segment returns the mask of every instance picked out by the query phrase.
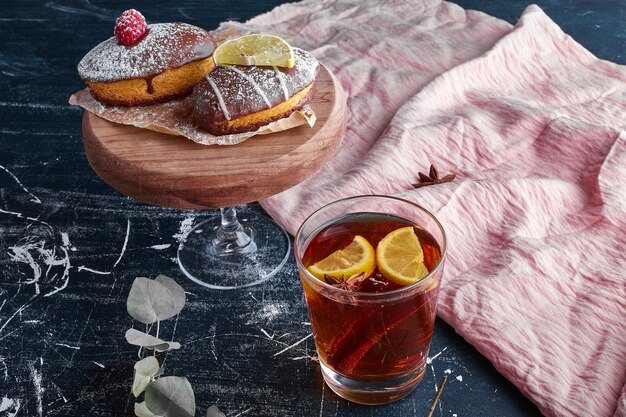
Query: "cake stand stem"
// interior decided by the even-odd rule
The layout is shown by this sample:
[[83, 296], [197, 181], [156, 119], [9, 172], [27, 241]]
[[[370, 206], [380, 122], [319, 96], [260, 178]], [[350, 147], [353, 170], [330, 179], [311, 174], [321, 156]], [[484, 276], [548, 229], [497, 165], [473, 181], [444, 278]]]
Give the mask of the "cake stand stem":
[[233, 289], [247, 287], [261, 283], [277, 273], [284, 265], [290, 252], [290, 240], [286, 231], [269, 217], [254, 210], [246, 210], [241, 214], [233, 207], [220, 208], [220, 214], [211, 217], [195, 225], [181, 240], [178, 250], [177, 259], [181, 270], [188, 278], [201, 285], [215, 289]]
[[237, 217], [237, 213], [235, 207], [229, 207], [225, 208], [220, 208], [221, 222], [221, 226], [215, 230], [215, 236], [212, 241], [213, 243], [209, 250], [219, 256], [226, 255], [236, 252], [241, 253], [254, 253], [257, 249], [254, 239], [256, 232], [252, 226], [243, 227]]

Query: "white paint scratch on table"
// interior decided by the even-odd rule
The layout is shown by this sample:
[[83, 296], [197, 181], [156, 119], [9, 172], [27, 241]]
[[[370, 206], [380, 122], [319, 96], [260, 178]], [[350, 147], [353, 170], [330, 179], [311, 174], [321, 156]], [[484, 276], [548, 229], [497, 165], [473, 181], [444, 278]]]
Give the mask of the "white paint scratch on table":
[[0, 335], [4, 329], [13, 319], [13, 318], [31, 305], [33, 300], [36, 296], [32, 296], [28, 302], [24, 304], [20, 307], [6, 320], [2, 326], [0, 326]]
[[3, 396], [2, 400], [0, 404], [0, 412], [6, 412], [6, 417], [15, 417], [21, 409], [21, 400], [19, 399], [8, 398], [7, 396]]
[[273, 340], [273, 339], [275, 335], [276, 334], [272, 334], [271, 337], [268, 332], [262, 328], [259, 330], [266, 336], [267, 336], [268, 339]]
[[79, 350], [80, 350], [80, 347], [78, 346], [73, 346], [63, 343], [56, 343], [57, 346], [60, 346], [72, 349]]
[[[3, 368], [4, 377], [4, 381], [6, 382], [8, 378], [8, 369], [5, 360], [6, 359], [2, 356], [0, 356], [0, 364], [2, 364]], [[1, 409], [0, 411], [2, 411]]]
[[130, 219], [127, 219], [127, 225], [125, 238], [119, 255], [112, 267], [109, 271], [101, 271], [90, 268], [83, 265], [78, 267], [79, 272], [84, 270], [90, 272], [102, 275], [108, 275], [112, 273], [112, 272], [122, 259], [126, 251], [130, 233], [131, 225]]
[[319, 360], [320, 359], [316, 356], [307, 355], [303, 355], [301, 356], [288, 358], [291, 360], [310, 360], [313, 362], [318, 362]]
[[37, 405], [37, 412], [40, 417], [44, 416], [43, 415], [43, 394], [45, 390], [42, 386], [42, 373], [36, 370], [34, 362], [29, 362], [28, 365], [30, 371], [31, 379], [35, 392], [36, 401]]
[[437, 392], [439, 387], [438, 386], [436, 373], [433, 365], [432, 364], [433, 361], [438, 358], [441, 354], [447, 350], [447, 346], [446, 346], [439, 352], [431, 357], [427, 357], [426, 364], [430, 366], [431, 372], [433, 376], [434, 385], [434, 389], [436, 393]]
[[442, 350], [433, 356], [432, 357], [428, 357], [426, 363], [429, 364], [430, 364], [444, 352], [447, 350], [447, 347], [444, 347]]
[[[30, 103], [18, 102], [0, 101], [0, 107], [25, 108], [41, 109], [50, 110], [60, 110], [77, 111], [81, 109], [79, 108], [68, 104], [64, 105], [58, 105], [46, 103]], [[43, 19], [33, 19], [33, 21], [46, 21]], [[0, 19], [0, 21], [4, 21], [8, 19]]]
[[115, 19], [115, 13], [105, 9], [91, 5], [90, 1], [85, 3], [90, 7], [83, 8], [79, 8], [62, 5], [54, 2], [49, 2], [45, 3], [46, 7], [65, 13], [70, 14], [84, 15], [91, 16], [102, 19], [106, 20], [110, 20]]
[[302, 343], [314, 335], [311, 333], [309, 334], [293, 344], [274, 354], [273, 357], [275, 357], [289, 350]]
[[20, 186], [22, 190], [32, 197], [29, 201], [39, 204], [41, 204], [41, 200], [36, 196], [29, 191], [13, 173], [5, 167], [1, 165], [0, 166], [0, 170], [2, 170], [6, 172], [9, 176], [11, 176], [14, 181]]
[[170, 246], [171, 248], [171, 244], [167, 243], [169, 244], [159, 244], [150, 246], [149, 248], [157, 250], [164, 250], [169, 248]]
[[193, 227], [193, 222], [194, 224], [195, 217], [186, 217], [181, 223], [179, 230], [180, 231], [172, 236], [177, 242], [181, 243], [185, 241], [189, 233]]
[[248, 413], [249, 412], [254, 408], [251, 407], [233, 416], [234, 417], [239, 417], [243, 415]]
[[325, 392], [325, 383], [323, 383], [322, 386], [322, 393], [320, 402], [320, 406], [319, 417], [322, 417], [323, 413], [324, 404]]

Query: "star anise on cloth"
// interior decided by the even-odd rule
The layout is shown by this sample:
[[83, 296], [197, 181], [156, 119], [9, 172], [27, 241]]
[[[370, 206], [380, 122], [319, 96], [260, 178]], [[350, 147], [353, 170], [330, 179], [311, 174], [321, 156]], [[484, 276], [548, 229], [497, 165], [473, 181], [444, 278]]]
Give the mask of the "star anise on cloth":
[[439, 179], [439, 174], [437, 169], [432, 164], [429, 171], [429, 175], [426, 175], [420, 172], [418, 172], [420, 182], [412, 185], [416, 188], [419, 188], [425, 186], [439, 184], [453, 181], [457, 176], [453, 173], [449, 174]]
[[327, 283], [334, 287], [350, 291], [358, 291], [363, 284], [367, 277], [365, 272], [361, 273], [352, 275], [346, 279], [345, 277], [338, 278], [327, 274], [324, 275], [324, 278]]

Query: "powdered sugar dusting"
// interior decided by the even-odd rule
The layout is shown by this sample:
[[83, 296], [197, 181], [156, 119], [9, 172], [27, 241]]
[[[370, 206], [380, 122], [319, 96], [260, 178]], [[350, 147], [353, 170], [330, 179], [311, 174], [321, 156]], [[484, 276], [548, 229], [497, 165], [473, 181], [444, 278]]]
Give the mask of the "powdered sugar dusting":
[[[293, 48], [295, 59], [294, 69], [283, 68], [276, 70], [272, 67], [248, 66], [219, 66], [206, 76], [206, 80], [198, 84], [194, 89], [194, 110], [196, 118], [200, 125], [216, 120], [221, 121], [248, 115], [277, 105], [312, 83], [317, 75], [319, 64], [315, 57], [309, 53], [298, 48]], [[219, 89], [219, 95], [212, 86], [214, 83]]]
[[271, 108], [272, 106], [267, 96], [262, 89], [256, 82], [252, 77], [246, 74], [235, 66], [228, 66], [228, 68], [247, 80], [253, 87], [265, 102], [268, 108]]
[[183, 23], [156, 23], [148, 26], [147, 34], [138, 44], [129, 47], [119, 44], [116, 38], [112, 37], [101, 43], [91, 50], [78, 64], [78, 73], [82, 79], [95, 82], [109, 82], [130, 79], [140, 78], [160, 73], [169, 68], [178, 67], [190, 62], [210, 57], [214, 49], [213, 37], [205, 30], [195, 26]]

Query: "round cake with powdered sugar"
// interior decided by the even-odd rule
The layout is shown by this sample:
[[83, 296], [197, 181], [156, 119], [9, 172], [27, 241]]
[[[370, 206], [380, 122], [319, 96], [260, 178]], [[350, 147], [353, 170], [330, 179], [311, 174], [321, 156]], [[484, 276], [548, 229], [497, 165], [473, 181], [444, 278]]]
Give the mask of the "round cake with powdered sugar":
[[122, 15], [116, 23], [116, 35], [96, 46], [78, 63], [78, 72], [81, 78], [87, 85], [93, 97], [99, 101], [107, 104], [132, 106], [156, 103], [183, 96], [191, 92], [194, 85], [204, 78], [215, 66], [211, 56], [215, 47], [214, 40], [210, 33], [198, 27], [183, 23], [159, 23], [141, 26], [142, 15], [131, 9], [134, 14], [124, 20]]
[[199, 128], [215, 135], [220, 135], [252, 131], [271, 122], [288, 116], [294, 111], [299, 109], [310, 100], [319, 66], [315, 57], [304, 50], [293, 48], [295, 63], [293, 68], [230, 65], [218, 66], [194, 87], [192, 95], [194, 106], [193, 115], [194, 121]]

